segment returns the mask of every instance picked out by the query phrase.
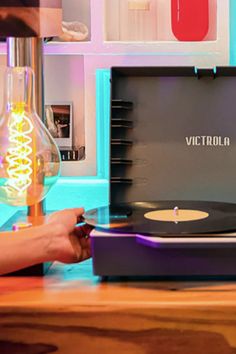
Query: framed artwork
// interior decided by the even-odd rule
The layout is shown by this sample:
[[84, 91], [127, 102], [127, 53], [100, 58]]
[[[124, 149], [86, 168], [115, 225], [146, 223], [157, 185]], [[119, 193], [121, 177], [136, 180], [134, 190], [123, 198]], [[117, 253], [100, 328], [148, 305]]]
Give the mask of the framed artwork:
[[83, 146], [81, 147], [75, 146], [73, 136], [73, 107], [72, 102], [52, 102], [45, 105], [45, 124], [50, 133], [56, 142], [59, 148], [61, 155], [62, 161], [77, 161], [85, 159], [85, 147]]
[[58, 103], [50, 103], [46, 104], [45, 109], [45, 123], [49, 131], [57, 143], [60, 149], [65, 148], [70, 150], [73, 146], [73, 141], [72, 130], [73, 122], [72, 103], [64, 102]]

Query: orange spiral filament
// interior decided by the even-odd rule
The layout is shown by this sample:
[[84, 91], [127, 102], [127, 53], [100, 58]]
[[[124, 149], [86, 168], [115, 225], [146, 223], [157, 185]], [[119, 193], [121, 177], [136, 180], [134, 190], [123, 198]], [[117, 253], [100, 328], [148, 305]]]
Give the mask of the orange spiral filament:
[[7, 171], [8, 178], [5, 187], [8, 193], [12, 195], [22, 195], [32, 183], [32, 159], [29, 157], [32, 153], [32, 139], [30, 136], [33, 130], [33, 126], [30, 120], [27, 116], [24, 110], [24, 106], [19, 104], [11, 113], [8, 126], [9, 130], [9, 146], [7, 154], [6, 160], [8, 164]]

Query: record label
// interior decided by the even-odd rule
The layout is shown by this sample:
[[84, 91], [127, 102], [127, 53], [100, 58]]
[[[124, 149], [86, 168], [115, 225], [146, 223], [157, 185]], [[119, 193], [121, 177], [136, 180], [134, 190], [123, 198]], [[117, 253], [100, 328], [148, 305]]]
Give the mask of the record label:
[[144, 217], [150, 220], [156, 221], [171, 222], [177, 223], [182, 222], [201, 220], [206, 218], [209, 217], [209, 214], [205, 212], [197, 210], [178, 209], [176, 206], [174, 209], [152, 211], [144, 214]]

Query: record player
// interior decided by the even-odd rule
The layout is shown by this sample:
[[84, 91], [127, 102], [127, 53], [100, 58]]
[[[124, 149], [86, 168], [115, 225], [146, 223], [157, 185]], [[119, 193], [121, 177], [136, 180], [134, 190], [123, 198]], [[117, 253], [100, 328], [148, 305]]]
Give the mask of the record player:
[[101, 276], [146, 276], [173, 277], [191, 276], [202, 277], [231, 277], [236, 275], [236, 148], [236, 67], [219, 67], [212, 69], [197, 69], [193, 67], [116, 67], [111, 69], [110, 170], [110, 206], [90, 211], [85, 214], [85, 220], [96, 227], [91, 235], [94, 273]]

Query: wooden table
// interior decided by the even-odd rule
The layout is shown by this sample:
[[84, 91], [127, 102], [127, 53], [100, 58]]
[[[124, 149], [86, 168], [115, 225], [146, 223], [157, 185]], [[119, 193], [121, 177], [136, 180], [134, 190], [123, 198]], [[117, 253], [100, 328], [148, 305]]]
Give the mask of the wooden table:
[[46, 277], [42, 278], [14, 278], [4, 277], [0, 278], [0, 354], [44, 354], [49, 353], [72, 354], [105, 354], [109, 353], [136, 354], [204, 354], [231, 354], [236, 353], [236, 283], [228, 282], [121, 282], [102, 283], [92, 274], [91, 261], [79, 265], [65, 266], [55, 263]]

